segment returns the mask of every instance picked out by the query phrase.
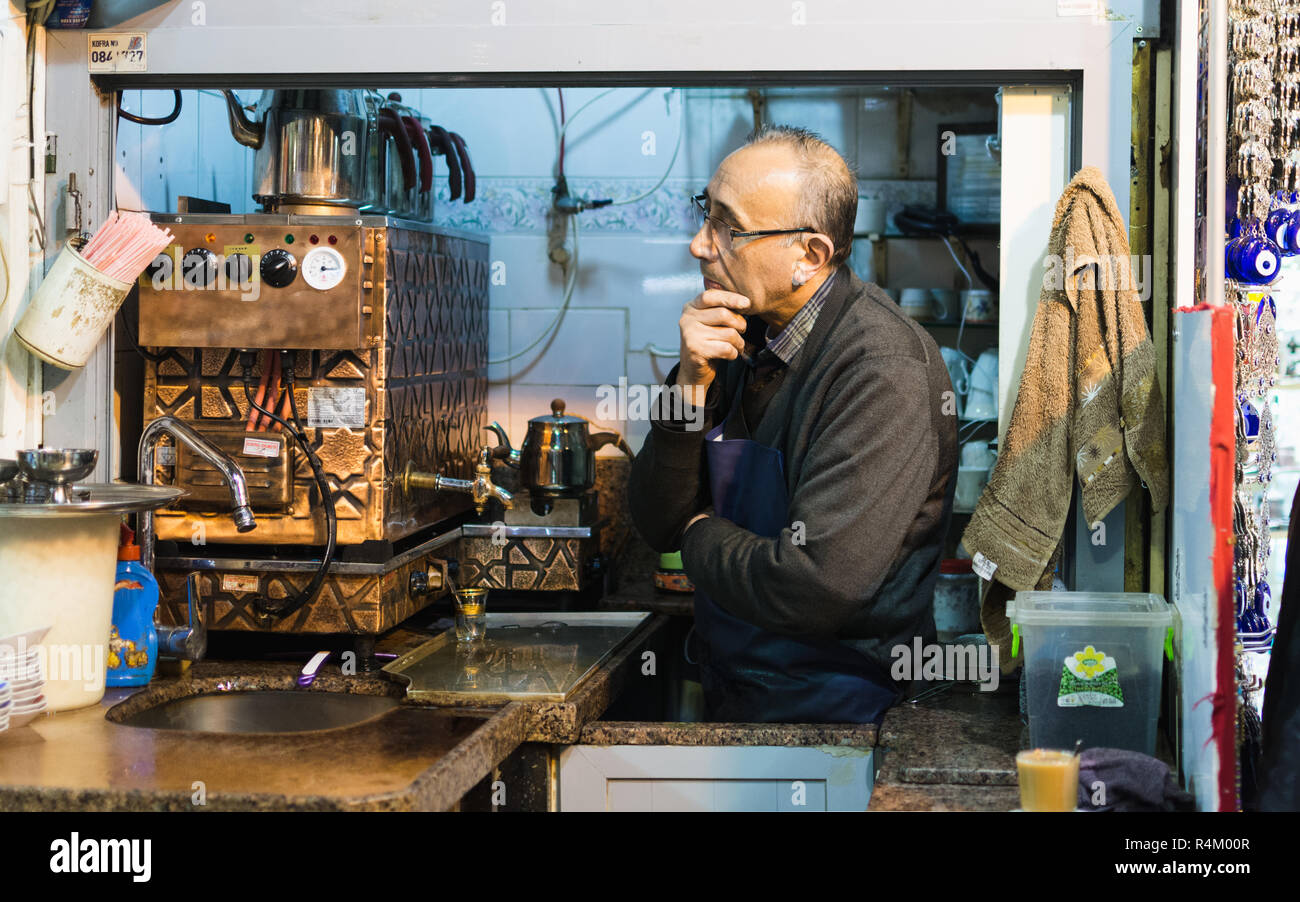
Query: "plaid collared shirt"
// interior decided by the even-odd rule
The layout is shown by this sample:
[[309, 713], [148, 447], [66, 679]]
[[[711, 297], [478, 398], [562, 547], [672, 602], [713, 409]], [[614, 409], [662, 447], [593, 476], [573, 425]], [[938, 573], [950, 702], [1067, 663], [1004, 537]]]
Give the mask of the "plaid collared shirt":
[[822, 284], [815, 293], [775, 337], [770, 336], [770, 326], [768, 330], [769, 335], [765, 348], [787, 365], [791, 364], [802, 348], [812, 330], [832, 284], [839, 275], [838, 267]]

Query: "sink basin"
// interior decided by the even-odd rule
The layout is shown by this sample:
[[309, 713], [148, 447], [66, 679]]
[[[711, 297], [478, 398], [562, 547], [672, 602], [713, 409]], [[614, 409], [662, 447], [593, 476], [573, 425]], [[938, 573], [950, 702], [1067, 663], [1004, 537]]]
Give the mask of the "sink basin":
[[264, 690], [192, 696], [169, 701], [126, 716], [117, 722], [123, 725], [161, 730], [196, 731], [227, 734], [290, 733], [335, 729], [361, 723], [398, 707], [399, 700], [391, 697], [314, 691]]

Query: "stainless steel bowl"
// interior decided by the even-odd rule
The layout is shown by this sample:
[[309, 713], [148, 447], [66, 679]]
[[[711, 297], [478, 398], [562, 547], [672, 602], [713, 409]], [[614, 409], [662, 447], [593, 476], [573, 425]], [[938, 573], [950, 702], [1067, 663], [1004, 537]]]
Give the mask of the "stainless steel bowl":
[[29, 482], [38, 483], [50, 486], [50, 500], [54, 503], [66, 503], [75, 499], [68, 489], [70, 484], [82, 479], [93, 471], [97, 463], [98, 451], [94, 449], [41, 449], [22, 450], [17, 453], [17, 467]]

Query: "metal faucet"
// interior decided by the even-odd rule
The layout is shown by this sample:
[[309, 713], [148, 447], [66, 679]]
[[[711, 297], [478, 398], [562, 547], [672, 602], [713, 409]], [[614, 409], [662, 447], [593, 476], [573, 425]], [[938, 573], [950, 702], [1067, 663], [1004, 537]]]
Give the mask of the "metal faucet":
[[404, 493], [409, 495], [412, 489], [430, 489], [436, 491], [455, 491], [466, 492], [472, 496], [477, 513], [482, 516], [489, 499], [494, 498], [500, 502], [506, 510], [513, 507], [513, 495], [492, 482], [490, 464], [492, 449], [485, 446], [480, 452], [480, 459], [475, 469], [476, 477], [472, 481], [414, 470], [414, 463], [409, 461], [398, 482]]
[[[138, 448], [138, 483], [146, 485], [154, 484], [154, 454], [157, 440], [164, 432], [183, 443], [215, 467], [229, 485], [232, 504], [232, 518], [239, 533], [247, 532], [255, 528], [256, 524], [251, 508], [244, 474], [234, 459], [210, 443], [185, 423], [171, 416], [161, 416], [150, 422], [143, 431]], [[180, 627], [158, 626], [159, 647], [162, 652], [191, 660], [200, 660], [206, 648], [206, 630], [199, 616], [201, 599], [198, 573], [191, 573], [187, 582], [188, 625]], [[155, 540], [152, 511], [139, 512], [137, 534], [142, 566], [153, 571], [155, 556]]]

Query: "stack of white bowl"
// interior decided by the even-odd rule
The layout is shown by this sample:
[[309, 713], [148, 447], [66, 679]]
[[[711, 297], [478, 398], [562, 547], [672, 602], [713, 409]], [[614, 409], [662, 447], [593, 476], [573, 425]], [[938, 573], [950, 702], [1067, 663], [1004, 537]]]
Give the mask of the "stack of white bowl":
[[44, 693], [45, 675], [37, 643], [47, 630], [42, 630], [0, 639], [0, 685], [0, 706], [7, 702], [7, 707], [0, 708], [0, 729], [24, 726], [45, 711], [47, 706]]

